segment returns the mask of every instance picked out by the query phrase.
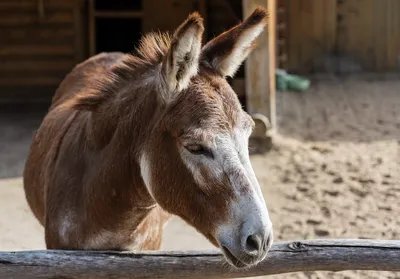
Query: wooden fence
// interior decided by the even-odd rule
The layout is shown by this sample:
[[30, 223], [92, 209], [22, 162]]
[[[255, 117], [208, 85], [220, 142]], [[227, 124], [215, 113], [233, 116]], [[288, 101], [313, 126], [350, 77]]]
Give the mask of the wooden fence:
[[235, 269], [229, 266], [219, 252], [153, 252], [137, 253], [102, 251], [66, 251], [56, 250], [38, 251], [0, 252], [0, 278], [25, 279], [43, 278], [84, 279], [100, 278], [115, 279], [146, 278], [228, 278], [247, 277], [305, 271], [332, 271], [357, 270], [400, 271], [400, 240], [350, 240], [332, 239], [330, 240], [312, 240], [293, 242], [280, 242], [274, 244], [266, 259], [256, 266], [248, 269]]

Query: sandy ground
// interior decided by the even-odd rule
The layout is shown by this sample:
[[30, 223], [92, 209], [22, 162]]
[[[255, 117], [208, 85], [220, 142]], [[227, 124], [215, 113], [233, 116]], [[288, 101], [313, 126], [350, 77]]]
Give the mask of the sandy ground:
[[[355, 238], [400, 239], [400, 80], [377, 81], [341, 80], [332, 79], [313, 83], [312, 89], [304, 93], [279, 93], [279, 134], [275, 138], [275, 148], [266, 156], [252, 156], [252, 162], [264, 194], [273, 221], [276, 240], [288, 240], [318, 238]], [[31, 214], [24, 199], [20, 178], [32, 131], [40, 122], [43, 111], [28, 111], [24, 109], [24, 113], [1, 110], [0, 115], [0, 185], [0, 250], [44, 249], [43, 231]], [[162, 249], [171, 250], [206, 249], [213, 248], [204, 238], [176, 217], [167, 226]], [[326, 272], [299, 273], [274, 276], [267, 278], [400, 278], [400, 273], [347, 271], [338, 273]]]

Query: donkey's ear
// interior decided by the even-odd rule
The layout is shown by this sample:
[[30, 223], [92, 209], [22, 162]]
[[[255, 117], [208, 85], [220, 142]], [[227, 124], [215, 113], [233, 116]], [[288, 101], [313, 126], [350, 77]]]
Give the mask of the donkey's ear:
[[177, 29], [174, 33], [172, 38], [170, 47], [163, 61], [163, 72], [165, 76], [167, 91], [166, 101], [170, 100], [174, 97], [173, 94], [185, 89], [188, 85], [191, 78], [197, 73], [198, 69], [200, 52], [201, 52], [201, 39], [204, 31], [203, 20], [199, 14], [196, 12], [190, 15]]
[[262, 32], [264, 27], [267, 23], [268, 14], [266, 8], [258, 7], [244, 22], [223, 33], [206, 44], [202, 49], [201, 62], [205, 63], [213, 68], [224, 77], [228, 76], [232, 77], [251, 51], [255, 41]]

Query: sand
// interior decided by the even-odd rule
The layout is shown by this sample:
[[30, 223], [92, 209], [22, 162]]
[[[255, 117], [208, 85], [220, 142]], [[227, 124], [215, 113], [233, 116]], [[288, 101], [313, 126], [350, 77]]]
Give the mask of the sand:
[[[317, 238], [355, 238], [400, 239], [400, 80], [377, 80], [371, 81], [355, 79], [332, 80], [314, 81], [309, 91], [302, 93], [278, 92], [279, 133], [274, 136], [274, 148], [266, 155], [254, 155], [251, 159], [265, 197], [274, 226], [275, 241]], [[5, 133], [0, 134], [0, 207], [0, 250], [44, 249], [43, 231], [30, 212], [24, 199], [20, 177], [31, 131], [39, 124], [41, 114], [30, 113], [28, 117], [21, 117], [21, 112], [16, 113], [0, 113], [0, 126]], [[204, 238], [178, 218], [174, 218], [167, 226], [163, 244], [163, 250], [209, 249], [213, 247]], [[273, 276], [267, 278], [400, 278], [400, 273], [347, 271], [338, 273], [326, 272], [297, 273]]]

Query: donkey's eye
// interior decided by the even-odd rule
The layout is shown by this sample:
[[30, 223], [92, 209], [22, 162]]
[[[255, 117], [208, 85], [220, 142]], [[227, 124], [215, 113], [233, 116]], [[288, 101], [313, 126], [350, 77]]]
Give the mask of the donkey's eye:
[[190, 152], [195, 155], [202, 155], [213, 158], [213, 154], [212, 154], [211, 150], [204, 146], [197, 144], [191, 144], [193, 145], [188, 145], [184, 147]]

